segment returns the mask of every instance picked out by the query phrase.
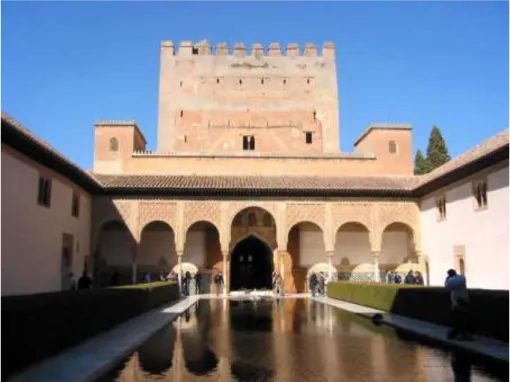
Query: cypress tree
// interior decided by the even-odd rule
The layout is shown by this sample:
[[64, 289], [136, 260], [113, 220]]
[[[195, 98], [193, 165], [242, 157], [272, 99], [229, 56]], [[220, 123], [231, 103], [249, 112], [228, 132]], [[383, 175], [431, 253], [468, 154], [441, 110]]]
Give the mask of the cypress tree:
[[440, 129], [436, 125], [432, 129], [429, 140], [427, 150], [427, 155], [428, 171], [431, 171], [440, 166], [446, 163], [451, 159], [445, 142], [442, 136]]
[[415, 157], [414, 172], [415, 175], [422, 175], [427, 173], [428, 171], [428, 165], [427, 161], [422, 152], [420, 148], [418, 150]]

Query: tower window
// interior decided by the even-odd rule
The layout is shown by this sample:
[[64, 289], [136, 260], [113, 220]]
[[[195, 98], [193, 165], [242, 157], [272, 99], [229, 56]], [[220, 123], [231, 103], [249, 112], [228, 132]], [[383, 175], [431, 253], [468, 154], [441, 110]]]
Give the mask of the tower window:
[[261, 84], [264, 84], [264, 79], [261, 79]]
[[183, 115], [183, 110], [181, 110], [180, 112], [180, 116], [182, 119]]
[[285, 79], [283, 79], [283, 84], [286, 85], [287, 84], [287, 80]]
[[198, 55], [199, 53], [199, 52], [198, 48], [194, 47], [192, 49], [192, 54], [194, 55]]
[[117, 151], [118, 151], [119, 145], [117, 138], [113, 137], [112, 137], [109, 142], [109, 150], [114, 152]]
[[220, 79], [218, 77], [216, 80], [217, 85], [218, 84], [220, 83]]
[[242, 79], [239, 79], [239, 83], [241, 86], [243, 82]]
[[487, 207], [487, 184], [485, 180], [480, 180], [473, 183], [473, 194], [475, 198], [477, 208], [480, 209]]
[[310, 79], [308, 77], [307, 82], [307, 84], [310, 84]]
[[397, 152], [397, 147], [396, 142], [392, 140], [393, 141], [389, 141], [389, 153], [394, 154]]
[[251, 151], [255, 150], [255, 140], [254, 136], [250, 135], [246, 135], [244, 136], [243, 137], [243, 150], [247, 151]]
[[312, 142], [312, 132], [305, 132], [306, 142], [306, 144], [311, 144]]
[[316, 120], [316, 116], [317, 114], [315, 110], [313, 112], [313, 119]]
[[180, 87], [184, 86], [183, 85], [183, 82], [181, 80], [180, 82]]

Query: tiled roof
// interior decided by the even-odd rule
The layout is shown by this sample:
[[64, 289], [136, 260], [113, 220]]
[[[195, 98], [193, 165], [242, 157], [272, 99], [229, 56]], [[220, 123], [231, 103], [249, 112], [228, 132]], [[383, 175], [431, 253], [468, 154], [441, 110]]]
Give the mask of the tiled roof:
[[400, 192], [411, 191], [419, 180], [415, 177], [407, 176], [398, 177], [394, 176], [349, 176], [327, 177], [293, 176], [212, 176], [190, 175], [183, 176], [163, 175], [96, 175], [97, 180], [106, 188], [131, 190], [140, 189], [163, 190], [167, 189], [180, 190], [232, 190], [245, 191], [252, 190], [288, 192], [325, 191], [349, 190], [354, 191], [389, 191]]

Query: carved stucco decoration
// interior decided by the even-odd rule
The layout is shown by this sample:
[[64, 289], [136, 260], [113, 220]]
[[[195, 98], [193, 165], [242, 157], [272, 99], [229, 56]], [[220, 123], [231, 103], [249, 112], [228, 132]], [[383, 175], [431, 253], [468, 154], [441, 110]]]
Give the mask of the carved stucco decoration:
[[148, 224], [155, 221], [161, 221], [167, 223], [172, 229], [176, 236], [178, 231], [177, 210], [177, 202], [157, 201], [145, 202], [140, 202], [139, 209], [139, 228], [140, 236], [141, 238], [141, 233], [146, 226]]
[[201, 221], [205, 221], [210, 223], [214, 225], [218, 231], [221, 239], [222, 232], [221, 231], [221, 210], [219, 202], [186, 202], [184, 205], [184, 219], [183, 226], [185, 234], [191, 226], [195, 223]]
[[382, 238], [384, 231], [390, 224], [397, 223], [401, 223], [407, 226], [412, 232], [414, 245], [418, 252], [421, 248], [421, 240], [419, 226], [419, 211], [417, 205], [414, 203], [403, 202], [399, 203], [379, 203], [374, 205], [374, 247], [377, 251], [381, 249], [382, 242]]
[[359, 223], [366, 227], [368, 231], [373, 231], [372, 216], [372, 206], [367, 203], [334, 203], [332, 207], [333, 229], [335, 234], [344, 224], [351, 223]]
[[286, 230], [287, 236], [294, 225], [301, 222], [311, 222], [317, 224], [324, 233], [325, 231], [325, 204], [317, 203], [288, 203], [286, 211]]

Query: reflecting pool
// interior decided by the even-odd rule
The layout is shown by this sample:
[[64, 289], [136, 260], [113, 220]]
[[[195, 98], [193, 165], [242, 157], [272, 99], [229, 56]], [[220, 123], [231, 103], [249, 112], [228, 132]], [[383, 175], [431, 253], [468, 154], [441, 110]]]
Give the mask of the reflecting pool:
[[162, 329], [99, 381], [267, 381], [357, 381], [406, 382], [431, 381], [508, 381], [508, 367], [499, 368], [475, 365], [471, 360], [462, 355], [449, 353], [403, 337], [393, 329], [385, 326], [374, 326], [370, 320], [306, 298], [276, 300], [269, 298], [255, 301], [248, 301], [221, 299], [201, 300], [173, 322]]

